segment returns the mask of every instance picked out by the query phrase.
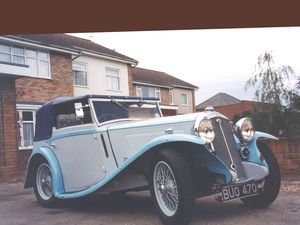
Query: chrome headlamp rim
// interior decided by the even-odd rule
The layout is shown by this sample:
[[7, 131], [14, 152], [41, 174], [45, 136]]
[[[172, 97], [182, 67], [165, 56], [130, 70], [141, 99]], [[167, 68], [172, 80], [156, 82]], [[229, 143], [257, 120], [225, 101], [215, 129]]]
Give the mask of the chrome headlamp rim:
[[215, 136], [214, 127], [213, 129], [212, 121], [209, 119], [205, 117], [204, 118], [198, 119], [197, 120], [194, 126], [195, 133], [196, 132], [197, 132], [202, 140], [207, 144], [209, 144], [214, 140]]
[[241, 119], [234, 125], [234, 130], [236, 135], [241, 138], [242, 138], [242, 140], [246, 142], [250, 142], [254, 137], [255, 131], [252, 120], [248, 117], [245, 117]]

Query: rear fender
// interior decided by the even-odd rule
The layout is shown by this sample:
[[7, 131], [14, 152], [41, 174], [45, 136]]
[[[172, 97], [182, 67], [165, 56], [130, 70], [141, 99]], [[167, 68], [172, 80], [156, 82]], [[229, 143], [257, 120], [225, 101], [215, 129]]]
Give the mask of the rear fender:
[[35, 174], [37, 163], [39, 163], [42, 159], [46, 160], [49, 164], [52, 173], [53, 185], [54, 196], [56, 196], [61, 193], [64, 193], [64, 189], [62, 175], [58, 160], [50, 148], [46, 147], [40, 147], [42, 148], [34, 149], [32, 156], [31, 154], [28, 164], [24, 188], [34, 187], [35, 178]]

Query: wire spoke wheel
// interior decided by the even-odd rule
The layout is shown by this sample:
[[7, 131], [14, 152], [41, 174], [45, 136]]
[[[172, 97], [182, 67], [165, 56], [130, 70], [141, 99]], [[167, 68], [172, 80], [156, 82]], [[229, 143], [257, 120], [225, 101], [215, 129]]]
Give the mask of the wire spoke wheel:
[[43, 163], [38, 167], [36, 177], [36, 185], [39, 196], [44, 200], [50, 200], [53, 195], [53, 189], [52, 174], [48, 164]]
[[160, 217], [164, 224], [173, 225], [186, 225], [190, 223], [194, 210], [194, 187], [190, 171], [186, 161], [180, 152], [170, 149], [161, 149], [155, 156], [151, 168], [151, 193]]
[[160, 161], [155, 165], [153, 177], [154, 190], [159, 206], [164, 213], [168, 216], [173, 216], [176, 212], [178, 208], [178, 190], [176, 181], [173, 172], [170, 167], [167, 163], [163, 161]]

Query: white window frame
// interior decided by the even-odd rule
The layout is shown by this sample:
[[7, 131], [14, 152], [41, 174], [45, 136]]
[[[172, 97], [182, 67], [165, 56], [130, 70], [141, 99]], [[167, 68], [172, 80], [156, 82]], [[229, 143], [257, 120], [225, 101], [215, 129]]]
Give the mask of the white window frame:
[[141, 97], [142, 97], [142, 90], [141, 86], [138, 86], [137, 84], [136, 89], [136, 96]]
[[174, 105], [174, 92], [175, 91], [171, 90], [169, 92], [169, 103], [170, 105]]
[[[159, 98], [160, 102], [161, 100], [161, 95], [160, 88], [151, 86], [148, 86], [144, 85], [143, 87], [150, 88], [154, 88], [154, 92], [155, 96], [153, 97]], [[141, 97], [147, 97], [149, 96], [144, 96], [142, 90], [142, 86], [141, 85], [137, 85], [136, 88], [136, 96]]]
[[[109, 67], [105, 67], [105, 71], [106, 83], [106, 90], [111, 91], [116, 91], [120, 92], [121, 90], [121, 82], [120, 69]], [[118, 78], [118, 87], [119, 85], [118, 89], [114, 89], [110, 87], [107, 86], [107, 78], [110, 77]], [[108, 74], [108, 70], [116, 71], [118, 74], [119, 75]]]
[[161, 102], [161, 95], [160, 88], [155, 87], [155, 96], [157, 99], [158, 97]]
[[[10, 48], [10, 53], [0, 51], [0, 53], [6, 54], [10, 54], [11, 60], [11, 62], [0, 61], [0, 63], [8, 63], [13, 65], [28, 66], [27, 58], [34, 59], [35, 59], [37, 64], [37, 69], [36, 67], [37, 74], [32, 75], [32, 77], [34, 77], [46, 79], [51, 79], [51, 67], [50, 52], [24, 48], [25, 47], [20, 47], [1, 43], [1, 45], [9, 46]], [[41, 61], [47, 62], [48, 64], [48, 75], [50, 76], [41, 76], [40, 71], [41, 65]], [[20, 64], [16, 63], [13, 62], [13, 56], [20, 56], [24, 57], [24, 64]], [[23, 55], [12, 53], [12, 47], [24, 49], [24, 55]], [[30, 57], [26, 55], [26, 51], [28, 50], [36, 52], [36, 57]], [[46, 53], [47, 55], [47, 60], [39, 58], [39, 53]]]
[[[0, 50], [0, 53], [10, 55], [10, 62], [2, 61], [0, 61], [0, 63], [8, 63], [17, 65], [26, 65], [26, 49], [22, 47], [20, 47], [4, 44], [1, 43], [1, 45], [8, 46], [10, 48], [10, 52], [8, 53], [9, 52], [4, 52]], [[23, 64], [21, 63], [14, 63], [13, 60], [13, 56], [17, 56], [22, 57], [24, 58], [24, 62]], [[12, 48], [19, 48], [24, 50], [24, 54], [23, 55], [19, 54], [13, 53]]]
[[[88, 69], [88, 64], [83, 62], [73, 62], [72, 65], [72, 69], [73, 81], [73, 86], [78, 87], [82, 87], [86, 88], [89, 87]], [[78, 71], [85, 72], [86, 74], [86, 85], [81, 85], [75, 84], [74, 73], [73, 73], [74, 71]], [[76, 64], [85, 66], [85, 71], [83, 70], [74, 70], [73, 65]]]
[[[36, 110], [30, 109], [17, 109], [17, 112], [19, 116], [17, 123], [18, 123], [18, 129], [20, 130], [21, 142], [22, 143], [18, 143], [18, 149], [20, 150], [24, 150], [31, 149], [34, 147], [32, 146], [24, 146], [24, 137], [23, 128], [23, 124], [33, 124], [33, 138], [35, 134], [35, 128], [36, 120], [35, 118]], [[22, 114], [24, 112], [32, 112], [33, 120], [31, 121], [23, 121]]]
[[[42, 78], [51, 79], [51, 70], [50, 66], [51, 68], [50, 57], [50, 53], [45, 51], [36, 51], [37, 53], [37, 77]], [[42, 76], [41, 77], [40, 71], [41, 65], [41, 61], [47, 62], [48, 64], [48, 72], [49, 76], [48, 77]], [[39, 53], [46, 53], [47, 55], [47, 59], [49, 60], [41, 59], [39, 57]], [[30, 50], [32, 51], [33, 51], [35, 50]], [[29, 50], [31, 49], [27, 49]], [[26, 52], [26, 49], [25, 50]]]
[[[187, 92], [181, 92], [180, 95], [180, 104], [183, 106], [189, 106], [189, 97]], [[187, 104], [182, 103], [182, 95], [186, 95]]]

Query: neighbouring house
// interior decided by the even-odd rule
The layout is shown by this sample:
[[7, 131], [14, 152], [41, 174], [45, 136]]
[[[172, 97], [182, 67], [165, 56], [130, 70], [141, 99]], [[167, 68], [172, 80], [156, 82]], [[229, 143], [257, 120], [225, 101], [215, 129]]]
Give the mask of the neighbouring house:
[[23, 176], [29, 154], [32, 147], [35, 125], [35, 112], [44, 102], [59, 96], [75, 96], [89, 94], [122, 95], [129, 95], [129, 88], [128, 75], [130, 67], [137, 65], [137, 61], [131, 58], [97, 44], [88, 40], [64, 34], [38, 34], [36, 35], [10, 35], [0, 36], [0, 180], [19, 176]]
[[195, 111], [195, 92], [198, 88], [198, 87], [189, 83], [172, 76], [166, 73], [159, 71], [152, 70], [136, 67], [132, 67], [129, 76], [129, 93], [131, 96], [154, 97], [160, 98], [162, 111], [165, 116], [180, 114], [191, 113]]
[[229, 118], [231, 120], [232, 120], [234, 115], [237, 114], [247, 111], [251, 111], [254, 107], [255, 102], [252, 101], [240, 100], [232, 96], [225, 93], [218, 93], [205, 101], [196, 106], [196, 110], [197, 112], [204, 111], [206, 107], [210, 106], [214, 107], [214, 110], [223, 114]]

